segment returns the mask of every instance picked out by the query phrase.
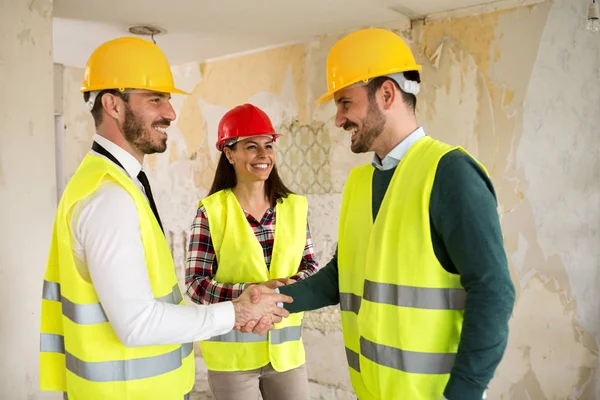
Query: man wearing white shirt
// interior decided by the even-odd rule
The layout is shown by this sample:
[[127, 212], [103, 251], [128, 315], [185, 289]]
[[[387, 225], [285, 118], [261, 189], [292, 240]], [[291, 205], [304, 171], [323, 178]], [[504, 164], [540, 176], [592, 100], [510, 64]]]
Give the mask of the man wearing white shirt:
[[[58, 208], [44, 283], [40, 349], [40, 382], [42, 390], [62, 391], [70, 400], [131, 399], [187, 399], [194, 383], [194, 359], [192, 342], [229, 332], [233, 328], [264, 334], [289, 313], [277, 305], [278, 302], [291, 302], [291, 298], [254, 286], [234, 301], [205, 306], [185, 305], [178, 285], [173, 262], [147, 178], [142, 168], [144, 154], [163, 153], [167, 146], [167, 129], [176, 116], [170, 102], [170, 93], [186, 93], [175, 88], [167, 60], [157, 46], [142, 39], [127, 37], [106, 42], [93, 53], [87, 65], [82, 92], [94, 118], [97, 131], [91, 151], [84, 159], [67, 186]], [[264, 301], [256, 305], [250, 302], [250, 291], [262, 291]]]

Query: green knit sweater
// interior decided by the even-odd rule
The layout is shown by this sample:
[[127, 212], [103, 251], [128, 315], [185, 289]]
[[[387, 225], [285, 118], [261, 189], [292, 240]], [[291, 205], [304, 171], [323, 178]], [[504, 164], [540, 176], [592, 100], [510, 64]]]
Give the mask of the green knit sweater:
[[[467, 155], [457, 149], [444, 155], [438, 165], [430, 199], [430, 225], [434, 251], [443, 268], [452, 273], [459, 274], [461, 282], [467, 293], [462, 334], [456, 359], [443, 395], [450, 400], [480, 400], [504, 354], [508, 339], [508, 321], [511, 315], [515, 298], [515, 290], [509, 274], [497, 209], [497, 202], [494, 188], [484, 171]], [[291, 312], [308, 311], [339, 303], [337, 249], [331, 261], [315, 275], [297, 283], [279, 288], [280, 292], [293, 297], [294, 303], [284, 305]], [[375, 169], [372, 186], [372, 208], [374, 221], [395, 169], [384, 171]]]

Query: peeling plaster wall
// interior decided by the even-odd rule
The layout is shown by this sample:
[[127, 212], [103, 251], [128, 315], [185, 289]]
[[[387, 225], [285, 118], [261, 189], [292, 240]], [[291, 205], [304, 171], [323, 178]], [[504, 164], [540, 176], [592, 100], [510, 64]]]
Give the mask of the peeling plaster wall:
[[598, 37], [584, 30], [587, 3], [560, 1], [552, 8], [540, 43], [537, 57], [524, 101], [522, 133], [519, 144], [513, 154], [520, 181], [519, 188], [527, 194], [519, 209], [515, 209], [511, 224], [512, 245], [511, 252], [522, 292], [512, 327], [513, 331], [507, 361], [517, 357], [525, 361], [524, 376], [518, 380], [508, 366], [512, 364], [506, 361], [498, 380], [507, 379], [513, 386], [514, 393], [520, 394], [526, 389], [531, 398], [563, 399], [567, 398], [600, 399], [600, 373], [598, 361], [598, 345], [600, 341], [600, 238], [600, 112], [600, 42]]
[[1, 0], [0, 5], [0, 86], [2, 93], [0, 100], [0, 219], [3, 228], [0, 234], [0, 327], [0, 399], [58, 399], [59, 395], [39, 394], [39, 334], [42, 285], [56, 204], [56, 192], [53, 113], [54, 107], [52, 48], [52, 0], [29, 1], [15, 0]]
[[415, 45], [425, 63], [424, 99], [418, 113], [432, 136], [464, 146], [486, 165], [493, 177], [498, 194], [506, 248], [518, 294], [507, 353], [491, 385], [490, 396], [495, 399], [595, 399], [600, 395], [597, 388], [598, 346], [600, 327], [598, 257], [599, 196], [598, 133], [600, 46], [598, 40], [582, 28], [587, 5], [562, 1], [502, 12], [435, 23], [421, 27], [414, 32]]
[[[600, 399], [598, 348], [600, 340], [600, 286], [598, 232], [600, 224], [600, 136], [597, 131], [600, 124], [600, 41], [583, 29], [586, 3], [559, 0], [483, 15], [414, 24], [411, 32], [398, 31], [411, 45], [423, 69], [423, 85], [417, 108], [418, 118], [430, 136], [464, 147], [486, 165], [496, 186], [507, 254], [518, 297], [513, 318], [508, 349], [488, 392], [491, 399]], [[351, 168], [370, 161], [371, 156], [350, 153], [348, 135], [334, 126], [335, 107], [332, 103], [316, 106], [313, 101], [326, 90], [325, 63], [328, 50], [342, 35], [332, 35], [304, 44], [289, 46], [202, 64], [193, 63], [173, 67], [177, 85], [192, 95], [172, 97], [179, 118], [171, 129], [167, 153], [148, 157], [147, 165], [182, 286], [190, 225], [198, 202], [211, 184], [218, 157], [215, 145], [218, 121], [229, 108], [247, 101], [264, 108], [284, 136], [277, 142], [278, 166], [283, 179], [294, 190], [309, 197], [309, 218], [319, 263], [324, 266], [334, 252], [342, 187]], [[338, 306], [306, 313], [304, 332], [313, 399], [353, 399], [346, 369]], [[65, 68], [66, 173], [70, 175], [88, 147], [94, 127], [77, 90], [83, 71]], [[204, 364], [198, 357], [197, 399], [209, 397]]]

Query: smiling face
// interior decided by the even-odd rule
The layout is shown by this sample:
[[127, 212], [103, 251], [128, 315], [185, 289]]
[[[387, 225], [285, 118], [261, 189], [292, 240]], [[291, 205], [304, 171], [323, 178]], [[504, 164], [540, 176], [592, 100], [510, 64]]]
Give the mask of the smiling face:
[[271, 173], [275, 162], [275, 155], [274, 151], [273, 140], [271, 136], [255, 136], [240, 141], [234, 146], [225, 148], [224, 151], [230, 163], [232, 163], [235, 171], [238, 182], [247, 182], [266, 181]]
[[351, 132], [351, 150], [355, 153], [363, 153], [373, 150], [373, 143], [377, 137], [379, 137], [383, 131], [386, 123], [386, 118], [380, 109], [375, 99], [369, 100], [366, 87], [352, 87], [339, 90], [335, 95], [335, 101], [337, 106], [336, 121], [336, 126], [341, 127], [345, 130]]
[[170, 103], [170, 95], [165, 93], [153, 92], [134, 92], [129, 97], [129, 102], [125, 103], [125, 119], [122, 125], [122, 129], [126, 140], [136, 149], [143, 154], [163, 153], [166, 150], [168, 137], [166, 131], [170, 124], [176, 117], [175, 111]]

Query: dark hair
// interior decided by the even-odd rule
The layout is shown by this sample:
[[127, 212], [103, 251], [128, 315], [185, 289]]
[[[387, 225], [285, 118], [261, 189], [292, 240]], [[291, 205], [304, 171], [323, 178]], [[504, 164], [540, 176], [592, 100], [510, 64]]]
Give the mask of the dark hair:
[[[237, 179], [234, 167], [227, 158], [224, 152], [222, 152], [217, 166], [214, 179], [208, 194], [208, 196], [225, 189], [231, 189], [235, 187], [237, 183]], [[285, 186], [278, 173], [276, 166], [273, 164], [273, 168], [265, 183], [265, 195], [268, 199], [272, 207], [279, 199], [286, 198], [289, 194], [293, 194], [293, 192]], [[237, 144], [228, 147], [234, 150]]]
[[[388, 80], [391, 80], [402, 95], [403, 101], [414, 113], [416, 106], [417, 99], [414, 94], [407, 93], [402, 90], [396, 81], [391, 78], [387, 76], [381, 76], [373, 79], [369, 82], [367, 86], [367, 90], [369, 101], [374, 101], [376, 92], [380, 89], [384, 82]], [[403, 73], [405, 79], [412, 81], [421, 82], [420, 75], [419, 71], [407, 71]]]
[[[103, 110], [101, 99], [104, 94], [109, 93], [121, 98], [127, 103], [129, 102], [129, 94], [120, 91], [115, 89], [107, 89], [101, 91], [97, 96], [94, 103], [91, 113], [94, 119], [96, 129], [102, 122], [102, 108]], [[87, 103], [90, 97], [90, 92], [84, 92], [83, 96], [86, 103]]]

